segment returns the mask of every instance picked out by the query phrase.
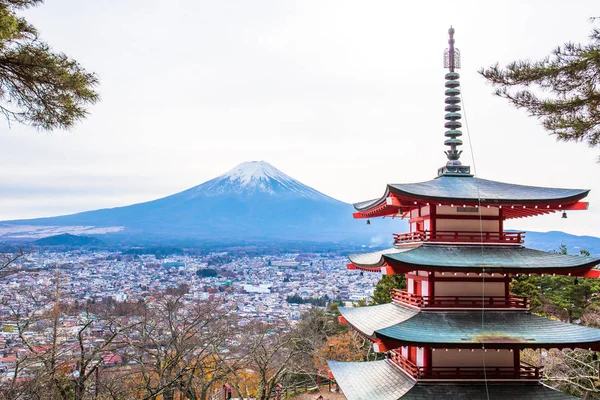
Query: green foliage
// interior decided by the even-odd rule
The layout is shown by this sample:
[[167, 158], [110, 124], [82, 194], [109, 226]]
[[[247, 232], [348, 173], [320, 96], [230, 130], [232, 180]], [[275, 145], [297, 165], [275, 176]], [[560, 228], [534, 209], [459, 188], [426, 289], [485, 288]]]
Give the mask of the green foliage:
[[406, 280], [404, 274], [395, 274], [393, 275], [383, 275], [377, 284], [371, 299], [370, 303], [375, 305], [388, 303], [392, 301], [391, 293], [392, 289], [406, 289]]
[[24, 19], [15, 15], [17, 11], [40, 4], [43, 0], [0, 0], [0, 110], [9, 122], [14, 121], [31, 125], [41, 129], [68, 128], [87, 115], [86, 106], [100, 100], [94, 89], [98, 82], [97, 76], [85, 70], [75, 61], [63, 53], [54, 52], [49, 45], [38, 39], [38, 31]]
[[591, 147], [600, 146], [600, 30], [594, 29], [590, 36], [590, 44], [567, 43], [554, 49], [551, 55], [539, 61], [521, 60], [512, 63], [501, 69], [497, 64], [489, 68], [480, 70], [481, 74], [496, 87], [496, 94], [507, 99], [516, 107], [526, 109], [530, 115], [540, 119], [545, 129], [562, 141], [585, 141]]
[[340, 324], [338, 320], [339, 313], [336, 306], [334, 312], [331, 306], [326, 310], [318, 309], [314, 308], [307, 312], [302, 314], [301, 318], [298, 322], [298, 324], [294, 326], [293, 330], [297, 332], [299, 337], [311, 338], [313, 345], [317, 348], [321, 347], [326, 342], [328, 337], [348, 332], [349, 330], [348, 325]]
[[330, 327], [330, 331], [329, 335], [333, 334], [337, 334], [344, 333], [349, 331], [349, 325], [340, 323], [338, 317], [342, 315], [339, 310], [340, 303], [335, 302], [331, 302], [326, 312], [324, 314], [328, 317], [327, 322]]
[[541, 277], [535, 276], [520, 275], [522, 276], [517, 277], [512, 280], [510, 289], [513, 294], [520, 296], [527, 296], [530, 300], [530, 309], [534, 312], [540, 314], [542, 304], [541, 293], [538, 280]]
[[301, 304], [310, 304], [321, 307], [325, 307], [327, 302], [328, 301], [324, 298], [306, 298], [306, 299], [296, 294], [289, 296], [285, 299], [288, 303]]
[[[597, 303], [596, 295], [600, 290], [600, 280], [563, 276], [540, 276], [536, 275], [530, 276], [522, 275], [512, 281], [511, 292], [517, 295], [528, 296], [531, 301], [531, 310], [536, 313], [553, 316], [557, 318], [569, 321], [580, 318], [589, 307]], [[562, 244], [557, 253], [568, 255], [566, 246]], [[579, 253], [584, 256], [590, 254], [585, 249]]]
[[337, 322], [337, 317], [342, 315], [339, 310], [340, 303], [333, 301], [335, 302], [331, 302], [328, 308], [327, 313], [335, 318]]
[[579, 278], [564, 276], [521, 276], [513, 281], [511, 289], [514, 294], [530, 296], [531, 302], [531, 308], [533, 312], [543, 314], [550, 315], [570, 321], [581, 317], [586, 309], [597, 301], [594, 295], [600, 291], [600, 282], [596, 279]]
[[202, 269], [198, 269], [196, 273], [198, 277], [215, 277], [218, 275], [216, 269], [208, 268], [200, 268]]
[[368, 306], [367, 300], [364, 298], [359, 300], [355, 303], [353, 303], [353, 306], [356, 307], [364, 307]]

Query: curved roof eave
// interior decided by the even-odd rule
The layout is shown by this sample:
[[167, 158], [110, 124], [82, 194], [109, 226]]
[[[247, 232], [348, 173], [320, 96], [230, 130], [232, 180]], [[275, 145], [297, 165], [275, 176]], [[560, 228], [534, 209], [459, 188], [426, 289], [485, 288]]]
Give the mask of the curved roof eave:
[[396, 254], [408, 251], [412, 249], [413, 247], [396, 248], [394, 247], [383, 250], [365, 253], [361, 253], [351, 254], [347, 256], [350, 262], [355, 265], [361, 267], [374, 268], [383, 266], [385, 262], [384, 260], [384, 256], [390, 254]]
[[462, 347], [467, 348], [484, 343], [495, 347], [512, 348], [558, 348], [571, 347], [586, 348], [591, 347], [600, 349], [600, 329], [593, 328], [570, 324], [534, 315], [526, 311], [488, 311], [483, 314], [478, 310], [474, 311], [422, 312], [403, 322], [376, 331], [375, 335], [378, 339], [399, 341], [403, 344], [426, 345], [436, 347]]
[[374, 199], [355, 203], [353, 203], [354, 208], [358, 211], [362, 211], [367, 210], [371, 208], [380, 204], [384, 203], [389, 195], [390, 191], [389, 189], [389, 185], [387, 185], [386, 190], [383, 196], [379, 198]]
[[383, 329], [405, 321], [415, 316], [419, 311], [414, 310], [391, 303], [387, 304], [363, 307], [339, 307], [339, 311], [344, 319], [357, 330], [361, 332], [364, 336], [372, 337], [377, 330]]
[[349, 400], [397, 400], [403, 397], [416, 383], [387, 360], [379, 360], [381, 361], [357, 362], [348, 362], [328, 361], [329, 368], [338, 383], [343, 390], [345, 397]]
[[410, 248], [409, 251], [382, 254], [383, 261], [392, 267], [396, 265], [411, 269], [428, 269], [433, 270], [441, 268], [446, 269], [450, 268], [454, 271], [469, 271], [475, 269], [488, 269], [488, 272], [510, 272], [523, 273], [527, 271], [534, 271], [587, 270], [600, 263], [600, 259], [597, 258], [546, 252], [527, 248], [522, 246], [516, 247], [491, 246], [487, 247], [474, 246], [422, 245], [417, 247]]
[[573, 255], [566, 255], [527, 248], [522, 246], [451, 246], [440, 244], [419, 244], [415, 246], [395, 248], [366, 253], [352, 254], [348, 256], [349, 261], [358, 267], [371, 268], [377, 268], [388, 264], [391, 268], [398, 267], [407, 270], [415, 270], [422, 269], [427, 270], [452, 269], [452, 271], [477, 271], [488, 268], [488, 272], [525, 273], [529, 271], [564, 271], [581, 272], [586, 271], [600, 264], [600, 258], [588, 257]]
[[461, 202], [479, 202], [477, 201], [501, 204], [511, 204], [516, 203], [520, 204], [537, 203], [555, 203], [559, 202], [570, 203], [580, 200], [586, 197], [590, 190], [583, 190], [579, 193], [564, 197], [548, 198], [544, 197], [534, 198], [495, 198], [483, 197], [447, 196], [434, 196], [423, 194], [417, 194], [397, 188], [401, 185], [388, 185], [388, 190], [386, 190], [386, 197], [391, 193], [397, 194], [411, 198], [427, 200], [435, 200]]
[[466, 384], [462, 382], [455, 382], [439, 384], [432, 384], [415, 382], [388, 360], [378, 360], [380, 361], [356, 362], [350, 362], [328, 361], [330, 370], [343, 391], [345, 396], [349, 400], [405, 400], [441, 399], [450, 400], [479, 399], [488, 397], [496, 399], [518, 399], [573, 400], [577, 398], [561, 392], [537, 382], [470, 382]]
[[505, 183], [472, 177], [441, 176], [435, 179], [423, 182], [406, 184], [388, 184], [383, 196], [377, 199], [357, 203], [353, 204], [357, 211], [364, 211], [385, 202], [390, 193], [413, 199], [465, 202], [475, 202], [482, 201], [492, 203], [502, 204], [555, 203], [559, 202], [570, 203], [580, 200], [588, 195], [590, 189], [571, 189], [539, 187]]

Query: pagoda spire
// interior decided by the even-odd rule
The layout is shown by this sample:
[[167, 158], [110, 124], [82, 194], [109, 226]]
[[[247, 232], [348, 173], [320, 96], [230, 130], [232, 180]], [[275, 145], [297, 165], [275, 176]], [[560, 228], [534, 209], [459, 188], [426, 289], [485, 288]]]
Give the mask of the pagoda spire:
[[449, 48], [444, 51], [444, 67], [450, 70], [445, 76], [446, 81], [445, 85], [446, 89], [445, 110], [445, 126], [448, 130], [444, 133], [447, 138], [443, 144], [451, 148], [445, 152], [448, 159], [446, 166], [438, 169], [438, 176], [445, 175], [470, 175], [470, 167], [463, 167], [459, 159], [463, 151], [456, 148], [464, 143], [459, 138], [463, 133], [458, 129], [462, 126], [459, 121], [462, 117], [460, 113], [461, 107], [459, 74], [454, 70], [460, 68], [460, 51], [454, 47], [454, 29], [452, 25], [448, 31], [449, 35]]

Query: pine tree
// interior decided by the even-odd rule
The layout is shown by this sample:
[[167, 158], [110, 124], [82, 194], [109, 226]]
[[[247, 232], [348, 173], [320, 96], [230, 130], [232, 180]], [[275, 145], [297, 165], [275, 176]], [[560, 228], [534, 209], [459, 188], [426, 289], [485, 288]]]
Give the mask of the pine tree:
[[392, 301], [392, 297], [391, 293], [392, 289], [406, 289], [406, 280], [404, 274], [395, 274], [393, 275], [383, 275], [377, 284], [373, 294], [371, 298], [371, 304], [375, 304], [375, 305], [388, 303]]
[[[535, 313], [548, 315], [571, 322], [582, 317], [589, 308], [597, 306], [598, 302], [597, 294], [600, 290], [600, 282], [596, 279], [566, 276], [535, 275], [531, 276], [524, 274], [511, 281], [511, 292], [515, 294], [529, 297], [531, 304], [531, 310]], [[564, 255], [569, 255], [566, 245], [562, 244], [555, 252]], [[580, 256], [590, 256], [590, 252], [584, 249], [580, 249]]]
[[496, 89], [496, 95], [508, 99], [515, 107], [526, 109], [530, 115], [538, 118], [546, 129], [560, 141], [586, 142], [590, 147], [600, 146], [600, 29], [594, 29], [590, 36], [590, 43], [584, 44], [567, 43], [554, 49], [550, 55], [539, 61], [522, 60], [511, 63], [504, 68], [495, 65], [479, 71]]
[[16, 12], [41, 4], [44, 0], [0, 0], [0, 111], [7, 118], [9, 125], [13, 121], [30, 125], [40, 129], [49, 130], [56, 128], [70, 128], [73, 124], [87, 115], [85, 106], [97, 102], [99, 97], [93, 88], [99, 83], [96, 75], [85, 70], [77, 62], [66, 55], [52, 50], [49, 45], [39, 39], [37, 30], [23, 18], [18, 16]]

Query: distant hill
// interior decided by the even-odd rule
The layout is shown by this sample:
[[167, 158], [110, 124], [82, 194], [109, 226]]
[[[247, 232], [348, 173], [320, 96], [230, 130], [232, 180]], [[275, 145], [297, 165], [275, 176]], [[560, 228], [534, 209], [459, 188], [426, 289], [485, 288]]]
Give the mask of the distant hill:
[[226, 173], [204, 183], [168, 197], [129, 206], [98, 210], [63, 216], [0, 222], [0, 239], [21, 238], [36, 238], [64, 233], [77, 234], [105, 234], [106, 241], [134, 244], [139, 243], [167, 244], [230, 243], [266, 242], [270, 243], [300, 241], [349, 243], [378, 246], [391, 241], [391, 233], [405, 231], [408, 224], [404, 221], [378, 220], [367, 226], [364, 220], [355, 220], [352, 216], [354, 209], [351, 205], [332, 198], [290, 177], [264, 161], [242, 163]]
[[34, 245], [42, 247], [53, 246], [78, 247], [86, 247], [91, 246], [96, 247], [100, 247], [105, 245], [105, 243], [97, 238], [85, 236], [79, 236], [73, 235], [66, 233], [67, 234], [62, 234], [48, 237], [37, 240], [33, 242]]
[[561, 244], [567, 245], [567, 249], [570, 254], [579, 254], [580, 250], [584, 249], [588, 251], [593, 255], [600, 256], [600, 238], [592, 236], [581, 236], [573, 235], [559, 231], [541, 232], [527, 231], [525, 238], [525, 245], [528, 247], [541, 250], [548, 251], [558, 250]]

